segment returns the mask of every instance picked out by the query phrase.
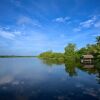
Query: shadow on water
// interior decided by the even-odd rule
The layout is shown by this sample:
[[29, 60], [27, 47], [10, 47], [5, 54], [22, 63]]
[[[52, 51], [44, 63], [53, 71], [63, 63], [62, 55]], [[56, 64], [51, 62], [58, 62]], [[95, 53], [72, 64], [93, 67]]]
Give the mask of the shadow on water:
[[54, 64], [59, 65], [64, 64], [66, 73], [69, 73], [67, 74], [71, 77], [75, 76], [79, 76], [78, 75], [77, 69], [78, 69], [87, 73], [91, 75], [92, 74], [96, 75], [96, 79], [99, 85], [100, 83], [100, 59], [96, 59], [94, 62], [94, 63], [91, 64], [87, 63], [88, 64], [84, 63], [82, 63], [84, 64], [80, 63], [80, 61], [77, 61], [73, 59], [67, 59], [67, 61], [61, 62], [57, 61], [59, 60], [53, 59], [46, 59], [42, 61], [44, 62], [42, 63], [44, 63], [52, 67]]

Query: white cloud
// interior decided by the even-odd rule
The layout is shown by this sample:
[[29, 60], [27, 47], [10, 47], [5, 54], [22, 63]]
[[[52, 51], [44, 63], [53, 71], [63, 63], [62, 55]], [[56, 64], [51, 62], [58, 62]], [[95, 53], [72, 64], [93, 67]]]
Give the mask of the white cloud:
[[100, 33], [96, 34], [98, 33], [91, 35], [94, 37], [100, 36]]
[[80, 26], [86, 28], [90, 28], [93, 24], [94, 26], [95, 20], [96, 22], [96, 17], [95, 16], [90, 19], [80, 23]]
[[15, 39], [16, 36], [21, 36], [22, 34], [22, 32], [17, 30], [9, 31], [9, 29], [5, 27], [1, 27], [0, 25], [0, 36], [7, 39], [13, 39], [11, 40]]
[[19, 36], [23, 34], [21, 33], [23, 32], [15, 30], [13, 33], [16, 35], [20, 35]]
[[26, 16], [20, 16], [17, 21], [17, 24], [20, 25], [31, 25], [41, 27], [41, 26], [38, 20], [36, 20]]
[[94, 16], [89, 19], [79, 23], [78, 27], [74, 28], [73, 30], [74, 32], [78, 32], [82, 30], [82, 29], [95, 28], [99, 28], [100, 26], [100, 21], [97, 20], [99, 20], [98, 17], [99, 16]]
[[0, 36], [4, 38], [10, 39], [14, 39], [15, 37], [15, 35], [11, 32], [5, 31], [1, 29], [0, 30]]
[[70, 19], [70, 17], [59, 17], [55, 19], [52, 21], [63, 23]]
[[81, 28], [79, 26], [78, 28], [74, 28], [73, 31], [76, 32], [80, 32], [81, 30]]

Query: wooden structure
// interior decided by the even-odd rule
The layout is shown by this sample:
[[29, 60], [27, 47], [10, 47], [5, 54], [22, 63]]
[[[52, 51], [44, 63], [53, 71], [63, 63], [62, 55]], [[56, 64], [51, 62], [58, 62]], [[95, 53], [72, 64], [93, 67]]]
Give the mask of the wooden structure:
[[94, 68], [94, 65], [92, 64], [84, 64], [84, 68]]
[[81, 58], [81, 63], [89, 64], [93, 63], [93, 57], [94, 59], [93, 55], [83, 55]]

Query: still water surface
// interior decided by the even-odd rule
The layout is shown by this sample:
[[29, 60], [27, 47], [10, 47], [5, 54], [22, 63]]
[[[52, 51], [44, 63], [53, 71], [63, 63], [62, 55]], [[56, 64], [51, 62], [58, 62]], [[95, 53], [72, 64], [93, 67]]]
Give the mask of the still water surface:
[[43, 61], [37, 58], [0, 58], [0, 100], [83, 100], [87, 99], [94, 100], [100, 100], [100, 87], [98, 75], [97, 70], [96, 72], [93, 68], [92, 71], [90, 71], [81, 69], [76, 66], [73, 67], [75, 68], [68, 68], [67, 65], [63, 64], [52, 64], [52, 66], [43, 62]]

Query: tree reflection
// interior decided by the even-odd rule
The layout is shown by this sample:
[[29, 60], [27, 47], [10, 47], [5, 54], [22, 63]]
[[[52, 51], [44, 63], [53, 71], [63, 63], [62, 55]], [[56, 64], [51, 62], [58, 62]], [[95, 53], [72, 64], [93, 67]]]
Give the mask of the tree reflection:
[[59, 64], [57, 65], [62, 64], [66, 65], [65, 66], [65, 68], [66, 74], [67, 72], [70, 77], [77, 76], [78, 74], [76, 69], [79, 69], [89, 74], [93, 74], [96, 75], [96, 79], [99, 85], [100, 83], [100, 59], [96, 59], [94, 65], [90, 64], [82, 64], [78, 61], [77, 61], [74, 59], [67, 59], [66, 61], [62, 62], [61, 60], [53, 59], [47, 59], [43, 60], [43, 64], [44, 63], [48, 65], [54, 67], [51, 65], [55, 64]]
[[96, 59], [95, 62], [95, 67], [97, 71], [97, 77], [96, 75], [97, 79], [99, 85], [100, 83], [100, 59]]
[[60, 59], [43, 59], [43, 63], [48, 65], [51, 66], [54, 64], [58, 65], [63, 64], [65, 64], [63, 63], [65, 62]]
[[77, 76], [76, 67], [76, 62], [74, 60], [70, 59], [66, 61], [65, 62], [65, 71], [70, 75], [68, 76], [74, 77], [72, 76]]

